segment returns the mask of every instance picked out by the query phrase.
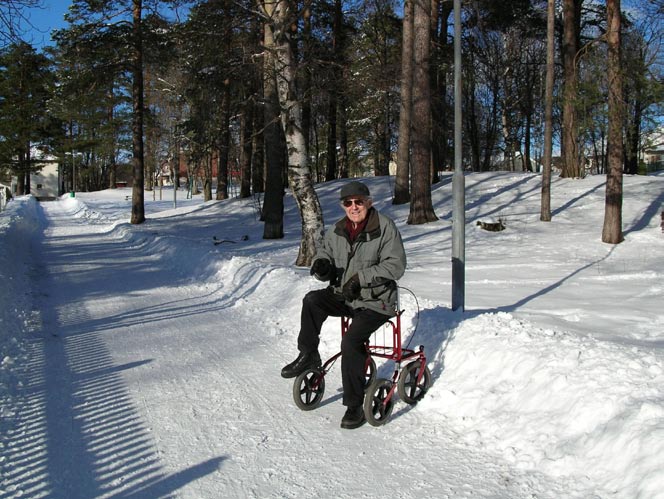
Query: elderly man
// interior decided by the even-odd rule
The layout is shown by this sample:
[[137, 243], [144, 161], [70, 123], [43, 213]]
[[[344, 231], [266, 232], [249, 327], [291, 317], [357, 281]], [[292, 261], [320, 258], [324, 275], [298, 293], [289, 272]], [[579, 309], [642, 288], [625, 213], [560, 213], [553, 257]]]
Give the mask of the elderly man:
[[339, 317], [347, 316], [352, 318], [352, 322], [341, 343], [342, 362], [343, 404], [348, 407], [341, 423], [341, 428], [350, 429], [361, 427], [366, 421], [363, 410], [366, 359], [368, 354], [365, 345], [371, 334], [395, 314], [396, 291], [392, 283], [403, 275], [406, 265], [406, 257], [401, 236], [393, 221], [373, 208], [368, 186], [358, 181], [345, 183], [340, 192], [341, 203], [346, 215], [327, 231], [323, 246], [317, 250], [310, 274], [322, 282], [331, 282], [327, 288], [310, 292], [304, 297], [301, 315], [301, 326], [298, 338], [298, 348], [300, 353], [296, 359], [282, 369], [281, 374], [285, 379], [295, 377], [308, 369], [320, 367], [321, 361], [318, 349], [321, 326], [329, 316]]

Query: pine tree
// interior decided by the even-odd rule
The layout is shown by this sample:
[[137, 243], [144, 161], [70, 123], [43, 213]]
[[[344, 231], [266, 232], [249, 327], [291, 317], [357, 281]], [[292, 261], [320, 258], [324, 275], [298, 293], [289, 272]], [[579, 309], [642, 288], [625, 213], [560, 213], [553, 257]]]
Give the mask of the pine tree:
[[397, 167], [393, 200], [393, 204], [404, 204], [410, 201], [410, 144], [412, 121], [412, 111], [413, 105], [412, 98], [413, 66], [414, 62], [413, 57], [413, 34], [414, 28], [413, 23], [414, 7], [413, 0], [405, 0], [404, 9], [402, 47], [401, 94], [399, 120], [399, 132], [397, 154]]
[[33, 145], [43, 143], [46, 139], [45, 133], [48, 125], [47, 101], [50, 95], [51, 74], [48, 59], [42, 54], [38, 54], [29, 44], [22, 42], [5, 48], [0, 54], [0, 163], [8, 166], [17, 179], [18, 194], [30, 193], [29, 177], [34, 168], [31, 159], [31, 149]]
[[431, 185], [430, 166], [431, 156], [430, 133], [431, 129], [430, 100], [430, 76], [429, 78], [431, 0], [414, 0], [414, 49], [413, 53], [414, 61], [413, 94], [412, 144], [411, 175], [412, 193], [408, 224], [421, 224], [430, 222], [438, 219], [434, 212], [431, 195]]
[[607, 14], [607, 24], [608, 62], [607, 66], [609, 97], [608, 101], [609, 109], [609, 143], [608, 166], [605, 201], [605, 214], [602, 235], [602, 241], [606, 243], [617, 244], [623, 241], [622, 222], [623, 146], [622, 128], [623, 116], [623, 104], [621, 56], [621, 17], [620, 0], [607, 0], [606, 8]]

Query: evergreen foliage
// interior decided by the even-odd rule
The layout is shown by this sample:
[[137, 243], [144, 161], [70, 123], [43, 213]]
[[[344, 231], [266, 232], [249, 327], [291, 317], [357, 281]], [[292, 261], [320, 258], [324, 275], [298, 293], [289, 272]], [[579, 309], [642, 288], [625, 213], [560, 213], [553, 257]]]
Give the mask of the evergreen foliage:
[[[268, 163], [278, 164], [284, 137], [271, 128], [269, 140], [264, 134], [276, 119], [266, 100], [275, 98], [265, 87], [280, 75], [269, 72], [263, 38], [267, 19], [253, 0], [211, 0], [196, 2], [144, 0], [140, 32], [144, 89], [144, 187], [149, 190], [159, 183], [160, 174], [186, 164], [186, 177], [194, 190], [201, 181], [207, 199], [212, 197], [212, 168], [217, 172], [217, 198], [265, 192]], [[45, 146], [64, 163], [77, 162], [75, 183], [69, 168], [64, 170], [67, 188], [74, 183], [86, 190], [114, 187], [117, 171], [125, 171], [132, 155], [132, 133], [135, 36], [132, 32], [132, 9], [138, 0], [74, 0], [66, 17], [69, 25], [54, 35], [55, 45], [40, 55], [27, 44], [12, 44], [3, 49], [0, 71], [0, 157], [4, 165], [24, 174], [29, 170], [29, 143]], [[288, 35], [296, 78], [289, 98], [301, 105], [302, 126], [311, 177], [315, 182], [348, 176], [385, 175], [396, 158], [402, 75], [402, 1], [288, 0], [294, 14]], [[475, 1], [463, 6], [463, 108], [464, 168], [477, 172], [492, 169], [538, 170], [543, 153], [547, 0]], [[607, 171], [608, 105], [606, 14], [603, 4], [580, 0], [557, 2], [553, 120], [554, 149], [566, 158], [562, 174], [572, 176]], [[663, 84], [661, 4], [647, 0], [636, 0], [623, 15], [622, 34], [624, 172], [637, 173], [643, 136], [661, 125]], [[430, 182], [437, 182], [439, 172], [452, 168], [453, 117], [451, 0], [432, 0], [430, 63]], [[572, 12], [577, 16], [564, 37], [564, 12]], [[399, 180], [404, 201], [410, 200], [408, 181]], [[0, 27], [5, 40], [17, 33], [15, 27]], [[273, 169], [270, 181], [280, 177]], [[16, 1], [16, 8], [31, 3]], [[287, 179], [285, 164], [280, 178]], [[19, 66], [31, 72], [18, 74]]]
[[52, 82], [52, 76], [48, 59], [43, 55], [38, 53], [27, 43], [21, 42], [7, 47], [0, 52], [0, 165], [18, 178], [19, 194], [30, 193], [29, 173], [34, 170], [31, 151], [33, 144], [45, 143], [49, 134], [49, 117], [47, 110]]

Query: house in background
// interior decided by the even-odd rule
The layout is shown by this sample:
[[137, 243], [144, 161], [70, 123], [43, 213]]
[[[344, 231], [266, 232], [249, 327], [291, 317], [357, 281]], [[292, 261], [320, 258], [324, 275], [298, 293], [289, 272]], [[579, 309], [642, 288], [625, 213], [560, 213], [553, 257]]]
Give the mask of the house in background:
[[[57, 159], [53, 156], [47, 155], [38, 149], [34, 147], [31, 152], [31, 156], [35, 161], [35, 167], [38, 171], [30, 175], [30, 193], [39, 200], [55, 200], [59, 194], [59, 164]], [[11, 190], [14, 195], [17, 191], [17, 181], [16, 177], [12, 177], [12, 181]]]
[[664, 170], [664, 128], [660, 128], [649, 138], [647, 146], [644, 147], [642, 153], [642, 161], [645, 165], [646, 173]]
[[52, 157], [46, 156], [39, 159], [39, 165], [41, 168], [39, 172], [31, 174], [30, 182], [31, 186], [31, 194], [39, 200], [53, 200], [57, 198], [59, 191], [59, 166], [57, 160]]

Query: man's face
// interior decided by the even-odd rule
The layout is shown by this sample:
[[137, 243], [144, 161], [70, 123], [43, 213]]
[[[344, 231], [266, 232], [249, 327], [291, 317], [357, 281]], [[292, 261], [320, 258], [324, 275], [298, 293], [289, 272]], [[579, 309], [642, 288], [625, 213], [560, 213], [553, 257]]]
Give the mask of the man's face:
[[371, 200], [361, 196], [349, 196], [342, 201], [342, 205], [349, 220], [355, 224], [360, 223], [367, 217], [368, 211], [371, 206]]

